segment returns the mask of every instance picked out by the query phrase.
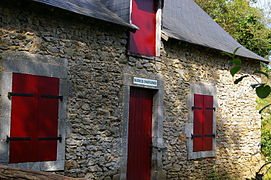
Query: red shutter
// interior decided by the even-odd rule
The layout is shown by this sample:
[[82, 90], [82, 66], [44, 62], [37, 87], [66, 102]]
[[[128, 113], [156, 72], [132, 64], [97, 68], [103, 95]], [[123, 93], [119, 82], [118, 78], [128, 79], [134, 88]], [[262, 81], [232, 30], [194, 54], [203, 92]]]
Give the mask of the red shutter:
[[[58, 107], [59, 99], [42, 97], [42, 95], [53, 95], [58, 96], [59, 92], [59, 79], [55, 78], [43, 77], [39, 77], [39, 82], [38, 86], [39, 90], [38, 103], [38, 133], [37, 137], [40, 138], [57, 137], [58, 135]], [[37, 151], [39, 154], [39, 161], [49, 161], [56, 160], [57, 146], [57, 140], [38, 140], [38, 144]]]
[[204, 131], [204, 135], [205, 135], [203, 139], [203, 150], [208, 151], [212, 150], [214, 148], [212, 147], [213, 137], [211, 136], [213, 133], [213, 111], [215, 111], [211, 108], [213, 108], [213, 96], [209, 96], [205, 95], [204, 98]]
[[[16, 95], [12, 96], [11, 116], [10, 145], [10, 163], [56, 160], [57, 142], [56, 140], [42, 141], [44, 140], [38, 140], [39, 137], [57, 137], [58, 107], [58, 99], [40, 97], [43, 95], [58, 95], [59, 79], [53, 78], [30, 75], [14, 73], [13, 76], [12, 89], [12, 93], [18, 93], [22, 95], [18, 96]], [[22, 138], [31, 138], [31, 140], [22, 140]], [[31, 94], [34, 96], [25, 96], [25, 94]]]
[[209, 151], [213, 150], [213, 110], [214, 112], [213, 105], [213, 96], [204, 95], [194, 94], [194, 106], [193, 110], [194, 115], [193, 128], [194, 126], [193, 133], [193, 150], [194, 152], [199, 151]]
[[37, 85], [38, 81], [34, 76], [19, 74], [14, 73], [12, 81], [12, 92], [17, 93], [31, 94], [35, 95], [31, 97], [23, 96], [12, 96], [11, 115], [11, 125], [10, 138], [31, 138], [31, 140], [22, 140], [10, 141], [10, 157], [9, 159], [10, 163], [24, 162], [29, 161], [37, 161], [37, 156], [35, 151], [36, 147], [35, 139], [37, 131], [36, 110], [37, 106], [37, 102], [35, 96], [37, 92]]
[[130, 33], [129, 46], [129, 51], [135, 53], [153, 56], [155, 56], [156, 48], [156, 9], [154, 0], [132, 0], [132, 13], [131, 15], [132, 23], [139, 27], [139, 31], [138, 29], [135, 33]]
[[202, 139], [203, 134], [203, 130], [204, 118], [203, 114], [204, 102], [204, 95], [194, 94], [194, 117], [193, 128], [194, 126], [193, 133], [194, 137], [193, 138], [193, 150], [194, 152], [198, 151], [202, 151], [203, 149], [203, 137]]

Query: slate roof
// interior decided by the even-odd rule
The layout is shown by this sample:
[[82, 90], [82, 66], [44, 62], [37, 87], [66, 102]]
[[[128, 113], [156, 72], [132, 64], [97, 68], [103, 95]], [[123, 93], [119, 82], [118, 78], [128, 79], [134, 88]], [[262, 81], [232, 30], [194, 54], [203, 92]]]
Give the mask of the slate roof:
[[237, 51], [237, 55], [248, 58], [255, 59], [268, 62], [268, 60], [258, 55], [247, 49], [240, 44], [221, 27], [205, 12], [192, 0], [164, 0], [163, 16], [162, 31], [168, 36], [172, 38], [207, 47], [231, 53], [238, 47], [242, 47]]
[[[237, 55], [253, 59], [269, 62], [268, 60], [258, 55], [247, 49], [240, 44], [224, 30], [206, 13], [192, 0], [164, 0], [164, 3], [162, 19], [162, 32], [168, 36], [168, 37], [211, 48], [231, 53], [238, 47], [242, 47], [237, 51]], [[138, 29], [136, 26], [130, 23], [130, 17], [128, 12], [130, 11], [130, 0], [32, 0], [34, 1], [60, 8], [76, 13], [110, 22], [124, 26], [134, 30]]]
[[111, 11], [99, 0], [32, 0], [38, 2], [45, 4], [63, 9], [76, 13], [87, 16], [106, 21], [121, 25], [127, 27], [131, 29], [138, 29], [137, 27], [125, 21], [117, 15]]

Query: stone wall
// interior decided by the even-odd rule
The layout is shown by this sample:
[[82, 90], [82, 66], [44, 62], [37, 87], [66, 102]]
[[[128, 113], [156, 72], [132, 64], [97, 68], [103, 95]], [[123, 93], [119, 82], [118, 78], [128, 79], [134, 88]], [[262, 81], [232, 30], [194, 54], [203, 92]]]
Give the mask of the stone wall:
[[[259, 165], [255, 159], [260, 159], [260, 119], [255, 109], [255, 94], [249, 86], [254, 80], [249, 78], [235, 86], [228, 70], [230, 66], [227, 59], [221, 56], [219, 52], [202, 47], [179, 42], [174, 40], [163, 41], [160, 58], [145, 58], [126, 55], [127, 35], [127, 30], [119, 26], [66, 12], [55, 8], [49, 8], [39, 4], [33, 3], [24, 4], [4, 1], [0, 3], [0, 55], [12, 52], [19, 52], [34, 55], [51, 56], [68, 60], [68, 70], [69, 94], [67, 104], [66, 152], [65, 169], [62, 174], [73, 177], [83, 177], [91, 179], [119, 179], [121, 172], [121, 164], [123, 153], [123, 134], [124, 90], [123, 86], [124, 80], [123, 73], [135, 72], [147, 78], [153, 75], [157, 75], [163, 79], [164, 85], [164, 111], [165, 117], [163, 125], [163, 138], [167, 148], [163, 153], [162, 161], [163, 169], [161, 177], [168, 179], [204, 179], [215, 171], [218, 175], [244, 178], [251, 175]], [[216, 157], [193, 160], [187, 160], [187, 151], [185, 129], [188, 118], [189, 109], [187, 105], [190, 86], [192, 82], [200, 82], [212, 84], [217, 88], [218, 107], [217, 112], [217, 133]], [[248, 74], [259, 65], [255, 61], [249, 60], [244, 63], [243, 74]]]

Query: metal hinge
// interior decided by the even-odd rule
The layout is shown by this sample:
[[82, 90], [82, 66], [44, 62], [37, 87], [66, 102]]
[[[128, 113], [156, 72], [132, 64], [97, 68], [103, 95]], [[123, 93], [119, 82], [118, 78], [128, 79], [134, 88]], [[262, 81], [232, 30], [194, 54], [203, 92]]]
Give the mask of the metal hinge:
[[216, 111], [216, 108], [214, 107], [208, 107], [205, 109], [212, 110]]
[[60, 144], [62, 141], [62, 136], [57, 136], [59, 137], [40, 137], [36, 139], [38, 140], [59, 140]]
[[60, 99], [62, 101], [63, 100], [63, 96], [51, 95], [41, 95], [41, 97], [45, 98], [49, 98]]
[[33, 138], [29, 137], [11, 137], [7, 136], [6, 138], [6, 142], [9, 143], [9, 141], [21, 141], [30, 140]]
[[202, 135], [197, 135], [191, 134], [191, 139], [199, 137], [202, 137]]
[[11, 96], [20, 96], [29, 97], [33, 97], [34, 95], [35, 94], [25, 93], [18, 93], [8, 92], [8, 98], [11, 99]]
[[197, 109], [202, 109], [202, 107], [198, 107], [192, 106], [192, 110]]
[[215, 138], [215, 134], [209, 134], [201, 135], [197, 135], [191, 134], [191, 139], [201, 137], [211, 137]]
[[[205, 109], [210, 110], [214, 110], [215, 112], [216, 108], [214, 107], [206, 107]], [[199, 109], [203, 109], [202, 107], [198, 107], [192, 106], [192, 110]]]

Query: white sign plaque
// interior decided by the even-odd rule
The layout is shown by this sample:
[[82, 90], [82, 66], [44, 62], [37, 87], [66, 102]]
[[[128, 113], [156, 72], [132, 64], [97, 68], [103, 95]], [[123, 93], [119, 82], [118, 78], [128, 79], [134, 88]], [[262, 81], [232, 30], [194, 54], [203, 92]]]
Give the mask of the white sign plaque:
[[157, 80], [147, 79], [143, 78], [135, 77], [133, 79], [133, 83], [136, 84], [150, 86], [156, 87], [157, 85]]

